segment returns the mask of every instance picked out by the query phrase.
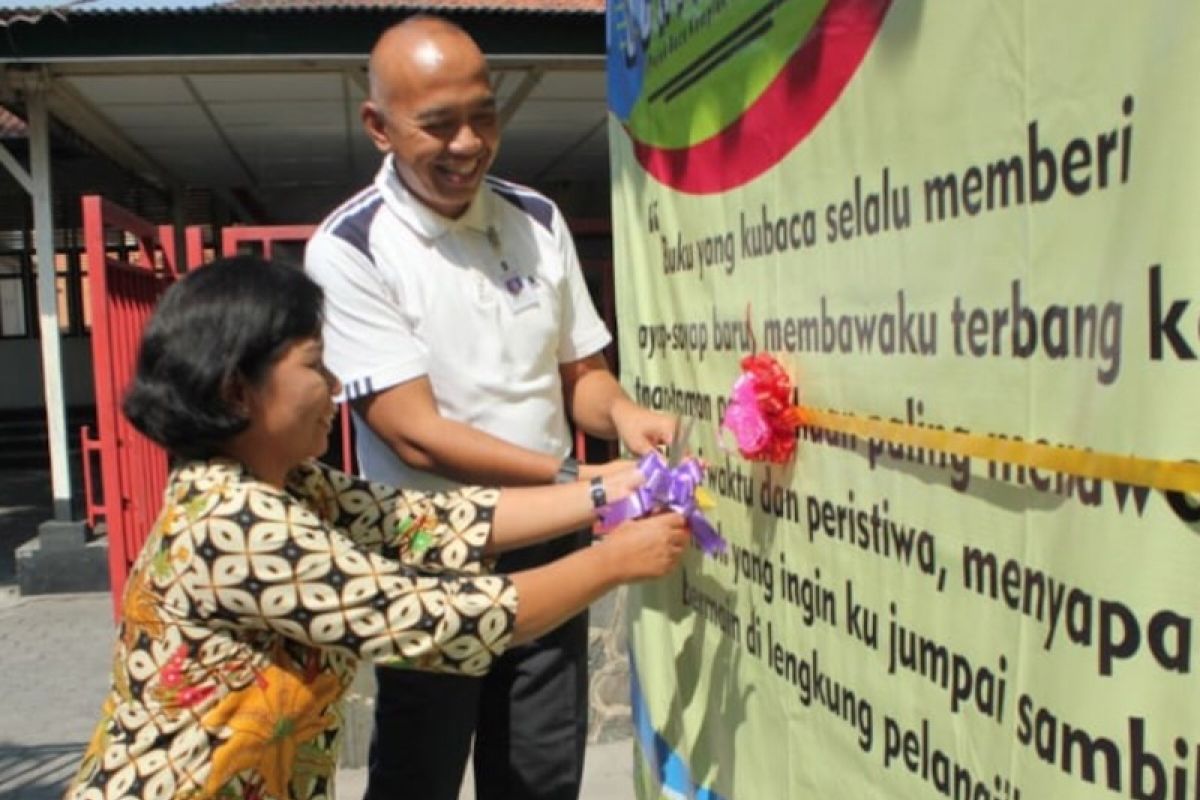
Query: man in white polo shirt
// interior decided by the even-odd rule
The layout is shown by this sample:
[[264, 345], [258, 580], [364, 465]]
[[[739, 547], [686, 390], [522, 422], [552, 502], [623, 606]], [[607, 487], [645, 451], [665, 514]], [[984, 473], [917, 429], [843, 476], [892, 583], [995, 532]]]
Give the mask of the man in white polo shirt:
[[[465, 483], [516, 485], [589, 478], [604, 467], [577, 464], [570, 456], [569, 419], [592, 435], [620, 439], [637, 454], [669, 439], [673, 420], [633, 404], [609, 371], [601, 352], [611, 339], [589, 298], [570, 234], [555, 204], [531, 190], [487, 176], [499, 142], [497, 111], [484, 56], [466, 33], [444, 20], [421, 15], [385, 31], [370, 55], [371, 96], [361, 111], [366, 131], [386, 158], [374, 182], [331, 214], [308, 245], [305, 268], [326, 290], [325, 356], [354, 405], [360, 466], [367, 478], [430, 490]], [[507, 652], [490, 675], [481, 681], [383, 668], [376, 671], [380, 686], [367, 794], [370, 800], [457, 798], [473, 731], [477, 798], [577, 798], [587, 724], [586, 614], [539, 641]], [[543, 562], [586, 543], [586, 532], [503, 558], [498, 568], [509, 572]]]

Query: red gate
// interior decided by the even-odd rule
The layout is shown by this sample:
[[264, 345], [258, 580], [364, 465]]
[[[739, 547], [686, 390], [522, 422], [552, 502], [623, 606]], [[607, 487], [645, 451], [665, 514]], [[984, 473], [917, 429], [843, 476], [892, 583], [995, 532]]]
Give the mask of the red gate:
[[[120, 412], [122, 397], [133, 375], [141, 332], [159, 296], [175, 279], [184, 266], [176, 259], [174, 233], [170, 226], [157, 227], [99, 196], [85, 196], [82, 201], [92, 323], [91, 339], [99, 436], [93, 448], [99, 450], [103, 499], [98, 501], [89, 493], [87, 499], [89, 520], [103, 516], [107, 525], [111, 587], [115, 614], [120, 615], [124, 581], [158, 513], [168, 470], [166, 453], [137, 432]], [[188, 251], [197, 253], [199, 237], [189, 237]]]
[[298, 224], [299, 225], [241, 226], [228, 227], [222, 230], [221, 252], [223, 256], [229, 257], [238, 255], [242, 245], [257, 245], [261, 252], [255, 253], [265, 259], [272, 259], [274, 255], [274, 244], [279, 243], [305, 243], [317, 229], [318, 225]]

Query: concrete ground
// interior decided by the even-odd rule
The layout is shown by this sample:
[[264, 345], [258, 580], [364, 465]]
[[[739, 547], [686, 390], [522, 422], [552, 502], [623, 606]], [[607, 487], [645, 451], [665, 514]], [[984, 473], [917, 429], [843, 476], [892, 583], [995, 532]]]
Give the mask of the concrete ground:
[[[91, 733], [109, 680], [114, 625], [108, 592], [22, 596], [17, 593], [12, 550], [36, 534], [36, 525], [49, 516], [49, 479], [45, 471], [0, 471], [0, 670], [6, 689], [0, 721], [0, 798], [7, 800], [59, 800]], [[629, 738], [588, 746], [581, 800], [622, 800], [633, 797], [633, 742]], [[338, 778], [338, 795], [345, 800], [361, 798], [366, 779], [366, 769], [341, 769]], [[469, 800], [475, 796], [468, 776], [460, 800]]]
[[[0, 716], [0, 798], [7, 800], [58, 800], [89, 738], [107, 687], [113, 632], [111, 601], [107, 593], [44, 595], [21, 598], [11, 586], [0, 588], [0, 670], [6, 685], [4, 714]], [[632, 797], [633, 740], [625, 740], [589, 746], [581, 798], [585, 800], [621, 800]], [[366, 780], [366, 769], [341, 769], [338, 778], [338, 795], [346, 800], [361, 798]], [[475, 796], [468, 776], [460, 800], [469, 800]]]

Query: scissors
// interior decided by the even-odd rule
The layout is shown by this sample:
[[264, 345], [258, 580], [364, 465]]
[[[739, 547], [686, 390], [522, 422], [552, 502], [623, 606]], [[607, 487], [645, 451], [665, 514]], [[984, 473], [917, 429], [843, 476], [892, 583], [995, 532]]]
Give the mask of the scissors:
[[668, 448], [667, 455], [668, 467], [673, 468], [680, 464], [686, 452], [686, 447], [695, 419], [689, 416], [679, 415], [676, 419], [674, 433]]

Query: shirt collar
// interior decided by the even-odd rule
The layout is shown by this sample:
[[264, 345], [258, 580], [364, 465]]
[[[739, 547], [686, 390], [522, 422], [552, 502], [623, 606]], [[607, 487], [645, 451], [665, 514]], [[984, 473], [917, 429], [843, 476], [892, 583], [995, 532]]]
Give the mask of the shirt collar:
[[386, 205], [406, 224], [425, 239], [437, 239], [447, 234], [470, 230], [485, 234], [494, 227], [494, 200], [489, 185], [485, 181], [463, 215], [456, 219], [447, 218], [429, 208], [407, 189], [399, 177], [394, 167], [394, 156], [387, 154], [374, 183], [381, 192]]

